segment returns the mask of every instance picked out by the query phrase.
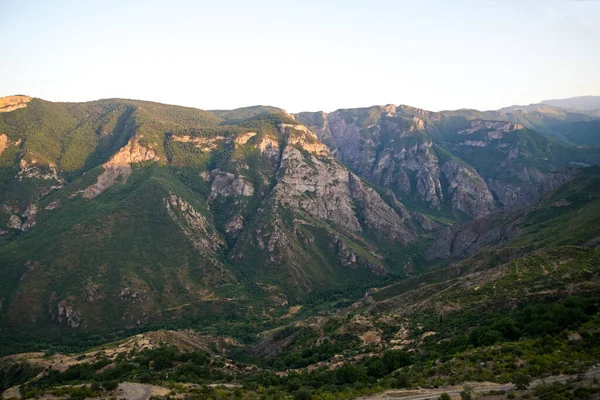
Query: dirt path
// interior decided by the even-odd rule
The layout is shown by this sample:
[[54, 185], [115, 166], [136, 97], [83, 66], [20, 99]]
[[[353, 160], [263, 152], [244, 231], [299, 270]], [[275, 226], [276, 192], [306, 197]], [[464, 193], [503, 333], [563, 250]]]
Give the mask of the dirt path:
[[[459, 386], [452, 386], [435, 389], [401, 390], [393, 390], [366, 397], [361, 397], [356, 400], [416, 400], [437, 399], [442, 393], [446, 393], [453, 397], [459, 397], [460, 393], [463, 389], [463, 385]], [[501, 391], [508, 391], [516, 389], [512, 383], [504, 384], [486, 383], [476, 382], [464, 383], [473, 387], [474, 392], [480, 393], [483, 392], [488, 392], [492, 390]], [[554, 382], [565, 382], [570, 379], [576, 378], [578, 376], [568, 375], [561, 375], [559, 376], [553, 376], [538, 380], [532, 382], [531, 387], [541, 384], [550, 384]], [[600, 377], [600, 366], [595, 366], [583, 375], [586, 378]]]

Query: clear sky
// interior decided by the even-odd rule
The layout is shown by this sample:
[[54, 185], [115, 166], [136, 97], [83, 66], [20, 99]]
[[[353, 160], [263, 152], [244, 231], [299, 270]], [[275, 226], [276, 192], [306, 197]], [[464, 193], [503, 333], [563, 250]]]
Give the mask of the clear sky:
[[81, 101], [117, 97], [143, 99], [208, 109], [231, 108], [258, 104], [279, 106], [291, 112], [325, 110], [383, 104], [407, 104], [432, 110], [463, 108], [491, 109], [514, 104], [527, 104], [545, 99], [585, 95], [600, 95], [600, 1], [590, 0], [409, 0], [226, 1], [128, 0], [31, 1], [0, 0], [0, 95], [25, 94], [54, 101]]

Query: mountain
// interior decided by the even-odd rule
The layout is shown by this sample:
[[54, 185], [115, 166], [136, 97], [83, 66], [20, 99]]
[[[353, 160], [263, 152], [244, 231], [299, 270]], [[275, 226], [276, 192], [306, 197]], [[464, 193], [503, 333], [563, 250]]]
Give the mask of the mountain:
[[[598, 152], [595, 148], [583, 149], [558, 142], [519, 123], [507, 122], [486, 113], [463, 111], [435, 113], [406, 106], [387, 105], [353, 110], [339, 110], [332, 113], [302, 113], [296, 117], [314, 129], [321, 140], [328, 145], [337, 156], [357, 174], [371, 183], [391, 190], [399, 200], [412, 207], [436, 217], [457, 218], [478, 218], [500, 209], [526, 205], [538, 199], [543, 187], [564, 182], [565, 178], [557, 174], [547, 175], [553, 170], [566, 166], [595, 164], [598, 160]], [[547, 179], [553, 179], [555, 183], [548, 183]]]
[[385, 106], [292, 115], [273, 107], [259, 106], [233, 110], [208, 111], [133, 100], [111, 99], [85, 103], [54, 103], [21, 95], [3, 99], [0, 117], [0, 204], [1, 315], [4, 332], [38, 332], [43, 327], [58, 338], [64, 331], [109, 332], [163, 325], [168, 321], [184, 326], [224, 319], [262, 318], [265, 313], [285, 314], [289, 308], [324, 293], [361, 291], [434, 268], [419, 255], [432, 242], [432, 233], [456, 222], [482, 218], [534, 203], [547, 193], [578, 175], [572, 167], [598, 163], [600, 155], [596, 148], [566, 145], [517, 123], [482, 119], [463, 111], [436, 113], [407, 106]]
[[523, 124], [526, 127], [546, 133], [558, 140], [580, 146], [592, 145], [597, 146], [600, 141], [598, 134], [598, 120], [600, 116], [600, 96], [583, 96], [574, 98], [555, 100], [549, 100], [526, 106], [514, 106], [503, 108], [497, 111], [490, 111], [483, 113], [488, 119], [497, 118]]
[[[583, 375], [597, 360], [600, 327], [598, 291], [600, 220], [600, 148], [592, 146], [596, 117], [547, 106], [509, 112], [465, 110], [433, 112], [403, 105], [292, 114], [271, 106], [209, 111], [135, 100], [109, 99], [83, 103], [55, 103], [24, 96], [0, 99], [0, 354], [45, 350], [0, 358], [0, 390], [8, 397], [70, 396], [74, 398], [128, 396], [130, 389], [162, 397], [176, 395], [198, 398], [354, 398], [386, 389], [438, 387], [472, 381], [503, 384], [562, 374], [551, 389], [571, 398], [582, 398], [596, 386]], [[577, 146], [564, 128], [586, 123], [586, 145]], [[578, 375], [582, 387], [555, 386]], [[537, 387], [532, 392], [520, 391], [523, 398], [551, 390]]]
[[[319, 356], [328, 349], [322, 343], [344, 343], [345, 347], [353, 350], [344, 354], [346, 359], [369, 359], [368, 352], [377, 353], [383, 349], [404, 349], [430, 360], [432, 364], [422, 363], [422, 369], [409, 368], [404, 371], [416, 385], [469, 380], [481, 373], [475, 380], [498, 380], [517, 356], [530, 373], [539, 376], [537, 357], [550, 352], [554, 355], [557, 369], [563, 370], [576, 367], [577, 359], [589, 366], [595, 359], [593, 355], [585, 360], [574, 354], [581, 343], [575, 344], [572, 339], [565, 340], [561, 348], [539, 342], [535, 344], [526, 341], [549, 334], [577, 331], [596, 332], [584, 340], [589, 349], [599, 331], [597, 318], [593, 324], [585, 315], [577, 322], [575, 303], [585, 298], [590, 301], [589, 316], [597, 313], [600, 270], [598, 262], [600, 255], [600, 169], [594, 167], [579, 171], [577, 177], [547, 195], [537, 204], [518, 210], [507, 211], [440, 231], [432, 245], [425, 253], [430, 262], [440, 258], [452, 258], [452, 262], [438, 269], [369, 291], [350, 306], [295, 322], [263, 336], [244, 351], [253, 360], [265, 360], [272, 365], [279, 356], [292, 366], [315, 362], [313, 354]], [[462, 244], [475, 237], [476, 248], [461, 248]], [[483, 370], [465, 360], [484, 359]], [[463, 377], [457, 377], [456, 370], [470, 371]], [[500, 325], [509, 324], [511, 333]], [[319, 363], [324, 366], [339, 360]], [[497, 333], [488, 333], [499, 328]]]
[[539, 103], [551, 105], [557, 107], [568, 109], [572, 109], [582, 111], [587, 111], [600, 110], [600, 96], [579, 96], [570, 98], [562, 99], [544, 100]]
[[91, 332], [148, 326], [173, 321], [189, 323], [214, 318], [245, 318], [247, 314], [284, 311], [286, 307], [311, 293], [371, 285], [402, 272], [397, 252], [416, 242], [422, 228], [402, 204], [385, 198], [340, 163], [310, 130], [280, 109], [259, 108], [211, 112], [154, 103], [116, 99], [85, 103], [54, 103], [24, 97], [20, 108], [0, 114], [0, 129], [2, 140], [0, 195], [2, 211], [0, 309], [4, 329], [38, 332], [41, 327], [54, 326], [53, 335], [71, 329]]

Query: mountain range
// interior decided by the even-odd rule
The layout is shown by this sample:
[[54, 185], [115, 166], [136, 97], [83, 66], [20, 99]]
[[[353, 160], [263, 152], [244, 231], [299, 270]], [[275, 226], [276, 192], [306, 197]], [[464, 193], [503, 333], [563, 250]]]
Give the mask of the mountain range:
[[[262, 106], [211, 111], [133, 100], [111, 99], [82, 103], [55, 103], [22, 95], [0, 98], [0, 319], [5, 338], [19, 333], [28, 337], [58, 338], [68, 332], [107, 334], [167, 326], [206, 326], [221, 320], [267, 319], [287, 314], [291, 308], [341, 293], [357, 293], [443, 270], [455, 261], [476, 255], [480, 250], [512, 242], [526, 231], [531, 214], [519, 215], [567, 183], [590, 175], [600, 160], [600, 111], [591, 109], [599, 98], [580, 98], [491, 111], [464, 110], [433, 112], [402, 105], [291, 114], [279, 108]], [[584, 242], [596, 239], [596, 227], [590, 226]]]

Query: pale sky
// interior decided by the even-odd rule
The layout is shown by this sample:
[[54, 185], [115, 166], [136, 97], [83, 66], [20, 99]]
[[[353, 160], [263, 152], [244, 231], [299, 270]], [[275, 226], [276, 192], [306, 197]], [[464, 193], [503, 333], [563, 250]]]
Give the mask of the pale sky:
[[375, 104], [407, 104], [431, 110], [464, 108], [493, 109], [505, 106], [580, 95], [600, 95], [600, 0], [482, 0], [464, 1], [402, 0], [206, 1], [112, 1], [32, 1], [0, 0], [0, 95], [25, 94], [53, 101], [85, 101], [103, 98], [131, 98], [210, 109], [227, 109], [258, 104], [278, 106], [292, 112], [371, 106]]

